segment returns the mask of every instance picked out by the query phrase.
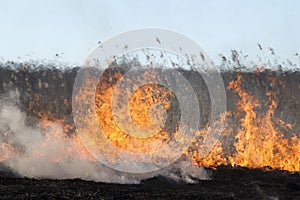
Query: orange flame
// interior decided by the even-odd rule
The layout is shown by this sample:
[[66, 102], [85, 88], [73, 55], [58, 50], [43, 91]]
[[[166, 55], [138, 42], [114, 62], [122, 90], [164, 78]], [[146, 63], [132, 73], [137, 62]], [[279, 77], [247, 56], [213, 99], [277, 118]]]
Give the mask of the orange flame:
[[[118, 125], [114, 118], [111, 108], [111, 100], [115, 87], [116, 82], [105, 82], [104, 79], [100, 79], [95, 99], [96, 103], [96, 113], [99, 124], [104, 133], [109, 140], [118, 147], [136, 153], [146, 153], [154, 151], [167, 142], [170, 138], [169, 133], [163, 130], [158, 133], [146, 138], [138, 138], [124, 132]], [[128, 105], [131, 117], [136, 124], [140, 126], [147, 126], [153, 119], [149, 118], [148, 112], [154, 105], [159, 104], [166, 110], [170, 108], [170, 103], [167, 99], [173, 94], [164, 88], [155, 84], [147, 84], [137, 89], [130, 98], [129, 105]], [[142, 77], [150, 79], [151, 76], [156, 74], [152, 74], [148, 70], [146, 74], [141, 74]], [[119, 72], [114, 74], [112, 79], [120, 80], [122, 76]], [[130, 93], [129, 89], [122, 91], [116, 91], [124, 94]], [[119, 114], [127, 112], [126, 108], [119, 110]], [[157, 118], [162, 119], [162, 115], [158, 115]]]
[[[276, 91], [273, 90], [266, 92], [269, 99], [268, 104], [269, 104], [267, 112], [260, 116], [254, 109], [261, 106], [258, 101], [254, 99], [254, 97], [248, 94], [245, 90], [241, 88], [242, 76], [238, 75], [237, 80], [233, 80], [228, 84], [228, 89], [238, 94], [240, 99], [237, 103], [238, 112], [242, 112], [243, 116], [240, 120], [241, 126], [235, 137], [235, 144], [234, 142], [235, 152], [231, 155], [227, 155], [223, 150], [221, 142], [217, 143], [213, 150], [204, 158], [200, 158], [194, 151], [193, 156], [193, 162], [201, 166], [212, 167], [223, 165], [241, 166], [251, 168], [266, 168], [292, 171], [290, 172], [300, 171], [300, 141], [295, 134], [292, 138], [285, 138], [284, 135], [276, 125], [277, 124], [286, 129], [291, 129], [292, 126], [275, 117], [275, 110], [278, 105], [278, 101], [276, 98]], [[276, 84], [277, 79], [271, 78], [271, 84]], [[231, 130], [229, 129], [225, 129], [224, 134], [228, 135]], [[227, 116], [231, 116], [234, 114], [229, 112], [228, 111]]]

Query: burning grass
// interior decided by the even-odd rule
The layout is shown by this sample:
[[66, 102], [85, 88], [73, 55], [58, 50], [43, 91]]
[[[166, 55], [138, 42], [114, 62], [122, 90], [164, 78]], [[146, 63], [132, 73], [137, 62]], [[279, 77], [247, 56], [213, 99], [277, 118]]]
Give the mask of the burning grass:
[[[279, 73], [267, 70], [251, 73], [222, 72], [224, 82], [227, 86], [227, 102], [228, 112], [223, 114], [226, 120], [222, 130], [218, 130], [221, 134], [220, 141], [216, 143], [211, 152], [204, 157], [200, 156], [202, 142], [209, 130], [208, 124], [210, 119], [210, 100], [202, 78], [191, 71], [180, 70], [182, 74], [187, 78], [195, 90], [201, 107], [201, 116], [199, 130], [193, 130], [198, 138], [184, 154], [197, 166], [215, 169], [222, 165], [239, 166], [250, 168], [260, 168], [266, 170], [286, 170], [290, 172], [300, 172], [300, 141], [299, 136], [300, 126], [299, 122], [300, 112], [300, 76], [299, 72], [283, 72]], [[58, 71], [46, 70], [42, 71], [21, 69], [17, 72], [10, 69], [1, 68], [0, 81], [2, 94], [16, 87], [19, 91], [19, 106], [26, 115], [20, 120], [38, 126], [38, 131], [31, 127], [30, 131], [42, 140], [36, 144], [36, 149], [21, 142], [16, 134], [23, 134], [24, 130], [19, 131], [18, 124], [7, 123], [1, 126], [0, 163], [6, 163], [11, 160], [28, 159], [23, 155], [29, 155], [48, 162], [58, 164], [67, 160], [87, 160], [92, 163], [97, 161], [88, 152], [80, 141], [74, 127], [71, 111], [71, 93], [77, 69]], [[136, 153], [152, 152], [159, 147], [165, 145], [176, 132], [178, 125], [178, 117], [180, 110], [173, 94], [165, 88], [155, 84], [149, 84], [137, 89], [129, 101], [130, 115], [134, 123], [144, 127], [151, 125], [162, 127], [162, 130], [148, 138], [136, 137], [123, 132], [115, 121], [111, 108], [110, 101], [115, 84], [123, 76], [119, 71], [110, 71], [100, 80], [95, 97], [97, 123], [104, 131], [106, 138], [116, 146], [125, 150]], [[47, 147], [52, 146], [55, 140], [64, 147], [59, 149], [49, 157]], [[152, 107], [159, 103], [166, 112], [155, 111], [157, 115], [148, 115]], [[102, 144], [98, 137], [92, 134], [89, 138], [96, 148]], [[15, 170], [13, 165], [9, 166], [19, 173], [30, 175], [30, 171]], [[140, 76], [150, 78], [156, 75], [149, 72]], [[111, 162], [119, 155], [111, 154]], [[91, 96], [83, 94], [80, 98], [88, 98]], [[14, 112], [11, 108], [6, 112]], [[54, 151], [51, 147], [48, 151]], [[45, 177], [51, 177], [50, 173]], [[6, 77], [16, 77], [11, 79]], [[162, 120], [166, 124], [161, 124]]]

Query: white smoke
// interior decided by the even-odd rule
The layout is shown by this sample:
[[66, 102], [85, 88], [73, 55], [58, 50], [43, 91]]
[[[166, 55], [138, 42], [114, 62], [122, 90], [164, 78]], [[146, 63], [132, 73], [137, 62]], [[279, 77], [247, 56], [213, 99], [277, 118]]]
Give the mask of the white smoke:
[[18, 104], [18, 92], [11, 92], [7, 95], [0, 97], [0, 164], [8, 168], [21, 177], [59, 179], [70, 179], [79, 178], [85, 180], [91, 180], [99, 182], [122, 183], [128, 183], [135, 184], [146, 178], [154, 177], [159, 175], [168, 177], [176, 181], [181, 181], [189, 183], [193, 183], [199, 179], [208, 179], [209, 177], [204, 169], [192, 165], [190, 160], [181, 161], [159, 172], [135, 175], [118, 172], [99, 163], [88, 159], [80, 155], [78, 147], [74, 141], [70, 139], [68, 140], [63, 128], [62, 124], [51, 122], [45, 122], [49, 124], [45, 130], [41, 130], [38, 124], [29, 126], [26, 122], [26, 114], [19, 109]]

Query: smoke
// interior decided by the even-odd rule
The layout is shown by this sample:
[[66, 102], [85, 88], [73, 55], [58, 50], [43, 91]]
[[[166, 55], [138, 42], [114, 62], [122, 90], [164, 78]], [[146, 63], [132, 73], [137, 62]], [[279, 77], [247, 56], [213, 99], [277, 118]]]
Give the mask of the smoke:
[[192, 165], [191, 161], [182, 159], [173, 165], [158, 172], [143, 174], [129, 174], [116, 171], [105, 166], [85, 155], [79, 145], [80, 140], [73, 136], [68, 136], [64, 130], [63, 124], [45, 120], [41, 120], [37, 123], [28, 123], [28, 117], [25, 112], [22, 112], [18, 104], [19, 95], [18, 91], [12, 91], [7, 94], [0, 96], [0, 166], [4, 166], [9, 169], [15, 174], [19, 176], [40, 179], [44, 178], [53, 179], [70, 179], [79, 178], [85, 180], [91, 180], [99, 182], [122, 183], [128, 183], [135, 184], [144, 179], [156, 176], [164, 176], [178, 182], [182, 182], [193, 183], [199, 179], [208, 179], [209, 177], [204, 169]]
[[48, 124], [47, 129], [42, 131], [38, 125], [34, 126], [30, 126], [26, 124], [26, 114], [20, 111], [20, 110], [13, 101], [7, 101], [16, 99], [16, 93], [11, 92], [9, 95], [1, 100], [0, 115], [0, 129], [3, 134], [1, 136], [0, 143], [5, 144], [1, 150], [1, 155], [8, 155], [3, 164], [15, 173], [21, 176], [32, 178], [40, 178], [63, 179], [79, 178], [89, 180], [108, 182], [117, 182], [122, 183], [131, 181], [107, 172], [107, 170], [100, 167], [98, 163], [92, 162], [83, 157], [80, 157], [80, 153], [77, 148], [75, 141], [70, 139], [66, 140], [67, 137], [61, 124], [57, 124], [52, 122], [43, 122]]
[[191, 161], [187, 158], [182, 158], [181, 160], [175, 163], [162, 171], [161, 174], [162, 176], [167, 177], [177, 182], [192, 183], [196, 183], [200, 180], [208, 180], [210, 179], [210, 175], [208, 171], [201, 167], [193, 165]]

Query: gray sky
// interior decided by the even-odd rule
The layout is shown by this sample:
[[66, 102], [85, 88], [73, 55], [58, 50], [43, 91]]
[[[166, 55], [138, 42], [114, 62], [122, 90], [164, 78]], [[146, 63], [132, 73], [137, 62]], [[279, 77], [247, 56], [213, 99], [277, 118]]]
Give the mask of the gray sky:
[[[241, 50], [252, 58], [259, 54], [257, 43], [261, 44], [264, 48], [271, 47], [275, 49], [277, 55], [282, 59], [288, 59], [295, 60], [295, 53], [300, 51], [300, 1], [294, 0], [254, 0], [250, 1], [240, 0], [218, 0], [204, 1], [164, 0], [93, 0], [89, 1], [79, 0], [43, 0], [0, 0], [0, 57], [4, 60], [27, 60], [31, 58], [36, 59], [56, 59], [74, 64], [82, 63], [87, 56], [96, 46], [99, 41], [104, 41], [117, 34], [134, 29], [148, 27], [155, 27], [171, 29], [186, 35], [196, 41], [212, 59], [216, 60], [219, 54], [229, 55], [232, 49]], [[57, 53], [62, 55], [55, 57]]]

